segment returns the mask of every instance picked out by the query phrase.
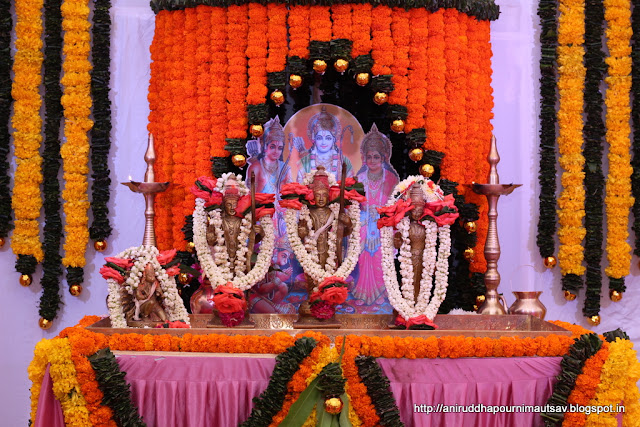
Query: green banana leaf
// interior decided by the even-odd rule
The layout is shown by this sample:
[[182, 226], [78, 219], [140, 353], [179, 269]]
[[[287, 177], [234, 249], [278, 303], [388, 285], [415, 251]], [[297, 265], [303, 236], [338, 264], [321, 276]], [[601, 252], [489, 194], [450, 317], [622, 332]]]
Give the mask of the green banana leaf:
[[317, 385], [319, 379], [317, 376], [300, 395], [298, 399], [294, 402], [285, 418], [280, 425], [295, 427], [302, 426], [308, 418], [321, 395], [320, 391], [318, 390]]

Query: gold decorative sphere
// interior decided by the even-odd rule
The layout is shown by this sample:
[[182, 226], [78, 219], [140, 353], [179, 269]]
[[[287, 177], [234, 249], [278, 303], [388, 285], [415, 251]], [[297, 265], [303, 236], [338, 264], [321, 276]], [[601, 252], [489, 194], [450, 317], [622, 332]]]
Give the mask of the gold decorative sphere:
[[391, 130], [396, 133], [401, 133], [404, 131], [404, 127], [405, 125], [404, 121], [400, 119], [396, 119], [395, 121], [394, 119], [391, 125]]
[[478, 305], [473, 305], [473, 309], [476, 313], [477, 312], [479, 308]]
[[435, 172], [435, 168], [432, 165], [428, 164], [425, 164], [421, 165], [419, 170], [421, 175], [427, 178], [431, 177]]
[[334, 67], [337, 72], [343, 73], [347, 70], [349, 63], [347, 60], [341, 59], [335, 60]]
[[5, 238], [4, 237], [0, 237], [0, 248], [4, 246], [5, 242]]
[[601, 317], [599, 315], [595, 315], [588, 318], [587, 319], [588, 323], [593, 326], [597, 326], [599, 325], [601, 321]]
[[270, 99], [278, 106], [282, 105], [284, 103], [285, 99], [284, 94], [279, 90], [275, 90], [270, 94]]
[[190, 281], [190, 275], [187, 273], [184, 272], [179, 274], [179, 282], [184, 285], [188, 284]]
[[473, 261], [473, 260], [475, 256], [475, 252], [474, 248], [466, 248], [464, 252], [464, 258], [469, 261]]
[[294, 89], [296, 89], [302, 86], [303, 82], [303, 78], [299, 75], [295, 74], [291, 74], [289, 77], [289, 85]]
[[31, 275], [24, 274], [20, 276], [19, 282], [21, 286], [26, 287], [30, 286], [32, 282], [32, 278]]
[[76, 283], [74, 283], [69, 287], [69, 291], [71, 295], [77, 297], [81, 295], [83, 288], [80, 284]]
[[464, 228], [468, 233], [472, 233], [476, 232], [477, 228], [477, 225], [475, 221], [469, 221], [464, 223]]
[[262, 125], [260, 124], [253, 124], [255, 125], [251, 125], [250, 130], [251, 135], [254, 137], [259, 137], [263, 135], [264, 134], [264, 130]]
[[485, 295], [478, 295], [476, 298], [476, 305], [480, 306], [480, 305], [484, 303], [486, 298]]
[[333, 415], [339, 414], [342, 410], [343, 406], [343, 404], [342, 400], [338, 397], [335, 397], [331, 398], [325, 399], [324, 406], [326, 412]]
[[370, 81], [370, 77], [369, 73], [358, 73], [356, 76], [356, 83], [360, 86], [366, 86]]
[[189, 253], [194, 253], [195, 251], [195, 243], [193, 242], [189, 242], [186, 248]]
[[325, 61], [320, 59], [318, 59], [313, 62], [313, 67], [314, 71], [320, 74], [324, 74], [325, 70], [326, 72], [327, 65]]
[[565, 300], [570, 301], [572, 301], [576, 299], [577, 297], [577, 295], [567, 290], [565, 290], [564, 293]]
[[102, 252], [106, 250], [108, 246], [106, 240], [102, 239], [94, 242], [94, 249], [99, 252]]
[[623, 297], [623, 293], [615, 290], [611, 290], [609, 294], [610, 298], [611, 301], [615, 302], [619, 302], [622, 298]]
[[412, 161], [417, 162], [423, 159], [424, 151], [422, 148], [414, 148], [409, 151], [409, 157]]
[[377, 105], [381, 105], [385, 104], [388, 100], [388, 96], [386, 93], [382, 92], [376, 92], [373, 99], [374, 101]]
[[53, 322], [44, 318], [40, 318], [39, 321], [39, 325], [41, 329], [46, 330], [50, 329], [53, 323]]
[[241, 168], [245, 166], [247, 162], [246, 158], [244, 155], [240, 154], [235, 154], [237, 155], [233, 155], [231, 160], [232, 160], [233, 165], [239, 168]]
[[543, 261], [544, 266], [548, 269], [551, 269], [556, 266], [557, 262], [557, 259], [553, 256], [548, 256], [550, 257], [545, 257]]

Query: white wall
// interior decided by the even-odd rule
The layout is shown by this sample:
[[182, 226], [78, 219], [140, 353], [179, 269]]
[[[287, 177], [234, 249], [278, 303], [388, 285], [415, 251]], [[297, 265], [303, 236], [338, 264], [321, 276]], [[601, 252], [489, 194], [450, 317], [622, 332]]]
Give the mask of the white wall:
[[[104, 256], [111, 256], [128, 247], [140, 244], [143, 231], [143, 199], [118, 183], [132, 178], [142, 180], [145, 168], [143, 157], [146, 146], [146, 129], [148, 112], [147, 91], [149, 76], [149, 46], [153, 37], [154, 17], [147, 0], [113, 0], [112, 68], [113, 144], [110, 166], [112, 173], [112, 219], [115, 231], [109, 241], [109, 249], [103, 254], [88, 250], [85, 290], [80, 298], [71, 297], [65, 289], [63, 298], [64, 304], [51, 330], [43, 331], [38, 327], [39, 272], [34, 278], [34, 285], [28, 288], [20, 288], [14, 266], [14, 257], [8, 244], [0, 250], [0, 270], [4, 277], [3, 295], [0, 299], [0, 314], [2, 353], [0, 368], [0, 403], [4, 426], [26, 425], [29, 415], [29, 386], [26, 369], [31, 360], [35, 344], [41, 339], [55, 337], [63, 328], [74, 325], [83, 316], [89, 314], [107, 315], [105, 300], [107, 292], [106, 284], [98, 273]], [[539, 31], [535, 0], [496, 0], [502, 11], [500, 19], [492, 24], [495, 112], [494, 126], [501, 158], [498, 168], [502, 183], [522, 183], [522, 187], [499, 202], [499, 225], [502, 253], [499, 265], [502, 281], [500, 288], [510, 305], [513, 301], [512, 290], [543, 290], [542, 300], [548, 310], [547, 319], [557, 319], [587, 326], [581, 314], [582, 297], [572, 302], [565, 302], [560, 286], [559, 268], [548, 272], [542, 267], [535, 243], [537, 218], [538, 110], [538, 87]], [[633, 311], [640, 301], [638, 261], [634, 256], [631, 276], [627, 278], [628, 289], [621, 303], [613, 304], [603, 297], [602, 322], [594, 331], [602, 332], [620, 327], [626, 330], [636, 343], [640, 343], [640, 327], [633, 323]]]

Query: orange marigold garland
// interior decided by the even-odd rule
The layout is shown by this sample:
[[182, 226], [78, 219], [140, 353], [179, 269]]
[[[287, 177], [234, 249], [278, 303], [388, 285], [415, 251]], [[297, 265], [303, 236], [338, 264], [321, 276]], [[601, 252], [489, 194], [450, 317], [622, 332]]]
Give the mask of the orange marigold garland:
[[371, 52], [372, 44], [370, 32], [371, 32], [372, 18], [371, 14], [372, 10], [372, 6], [368, 3], [362, 4], [353, 4], [352, 19], [353, 24], [352, 35], [353, 42], [351, 55], [352, 54], [353, 59], [361, 55], [367, 55]]
[[266, 65], [266, 69], [267, 73], [271, 73], [284, 71], [286, 65], [286, 61], [288, 50], [286, 21], [287, 23], [287, 10], [285, 4], [268, 3], [268, 25], [267, 29], [268, 49], [268, 55]]
[[309, 53], [308, 49], [310, 37], [309, 23], [310, 17], [310, 6], [306, 5], [296, 5], [290, 7], [287, 19], [289, 31], [289, 56], [293, 57], [296, 56], [300, 58], [308, 58]]
[[267, 7], [257, 3], [249, 3], [248, 10], [249, 21], [248, 24], [248, 38], [246, 51], [246, 55], [248, 59], [248, 84], [246, 102], [250, 105], [260, 104], [265, 102], [267, 93], [267, 72], [266, 68], [267, 62], [267, 37], [265, 37], [265, 28], [267, 28]]
[[[445, 44], [444, 9], [428, 15], [428, 37], [426, 57], [427, 69], [426, 81], [429, 93], [426, 99], [426, 109], [422, 112], [426, 117], [425, 125], [427, 136], [426, 147], [431, 150], [446, 152], [446, 107], [447, 101], [445, 89], [446, 62], [445, 57]], [[410, 93], [413, 88], [410, 83]]]
[[410, 64], [409, 57], [409, 46], [406, 41], [410, 39], [411, 31], [409, 23], [409, 13], [405, 10], [401, 8], [394, 8], [392, 14], [391, 32], [392, 36], [394, 58], [389, 70], [393, 76], [391, 80], [394, 85], [394, 89], [389, 95], [389, 103], [395, 105], [406, 106], [408, 93], [408, 69]]
[[[229, 78], [228, 72], [227, 31], [227, 12], [226, 8], [216, 7], [211, 9], [211, 31], [209, 47], [211, 54], [211, 60], [210, 69], [212, 77], [210, 91], [211, 125], [211, 129], [216, 129], [221, 131], [209, 132], [209, 153], [211, 157], [221, 157], [229, 154], [224, 150], [226, 133], [220, 130], [227, 128], [227, 104], [227, 86]], [[238, 71], [239, 64], [233, 71]], [[244, 130], [245, 125], [241, 126]]]
[[353, 30], [352, 9], [352, 4], [347, 3], [345, 4], [335, 4], [331, 6], [332, 32], [332, 39], [352, 39]]
[[[467, 17], [466, 22], [466, 31], [467, 49], [466, 54], [463, 58], [467, 77], [467, 137], [468, 145], [465, 177], [463, 183], [467, 184], [476, 180], [476, 167], [477, 159], [481, 150], [482, 140], [480, 129], [484, 118], [482, 112], [483, 107], [481, 101], [479, 90], [480, 83], [479, 66], [481, 55], [481, 50], [480, 46], [481, 40], [479, 21], [473, 18]], [[471, 195], [469, 191], [466, 196]]]
[[[372, 73], [374, 76], [391, 74], [391, 66], [394, 61], [394, 45], [391, 33], [392, 16], [390, 7], [386, 6], [376, 6], [371, 12], [372, 20], [371, 30], [372, 48], [371, 54], [374, 62], [372, 69]], [[426, 38], [422, 30], [423, 35], [422, 40], [426, 43]]]
[[310, 41], [330, 42], [332, 37], [332, 28], [330, 8], [329, 6], [324, 6], [314, 5], [310, 10], [309, 31], [310, 29]]
[[[211, 120], [212, 116], [211, 109], [211, 94], [212, 78], [219, 78], [211, 72], [212, 54], [213, 50], [210, 43], [212, 30], [211, 17], [214, 8], [199, 5], [196, 9], [198, 25], [196, 31], [196, 38], [198, 42], [196, 49], [197, 79], [196, 87], [197, 89], [197, 109], [196, 116], [197, 154], [195, 157], [195, 166], [194, 173], [196, 177], [209, 175], [210, 167], [208, 156], [202, 154], [210, 151], [209, 137], [212, 129]], [[190, 193], [191, 209], [193, 209], [194, 200]]]
[[[427, 100], [427, 87], [431, 88], [430, 81], [426, 81], [430, 74], [436, 74], [437, 72], [429, 69], [429, 65], [427, 61], [427, 47], [429, 44], [430, 23], [429, 14], [426, 9], [420, 8], [414, 8], [409, 11], [409, 22], [411, 30], [411, 35], [409, 43], [409, 57], [410, 63], [408, 77], [408, 83], [409, 87], [407, 103], [408, 114], [406, 121], [405, 131], [409, 132], [414, 129], [420, 128], [424, 128], [425, 105]], [[444, 73], [440, 75], [444, 78]], [[431, 138], [430, 133], [427, 137]]]

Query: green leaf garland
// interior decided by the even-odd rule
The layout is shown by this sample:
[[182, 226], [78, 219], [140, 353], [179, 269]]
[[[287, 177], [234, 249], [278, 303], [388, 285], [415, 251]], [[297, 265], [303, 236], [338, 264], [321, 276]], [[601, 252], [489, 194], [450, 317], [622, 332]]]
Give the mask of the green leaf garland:
[[9, 121], [12, 101], [11, 90], [12, 85], [10, 75], [12, 67], [11, 46], [11, 33], [13, 25], [11, 12], [9, 13], [11, 3], [10, 0], [0, 0], [0, 10], [6, 11], [0, 17], [0, 169], [2, 172], [0, 175], [0, 237], [3, 238], [7, 237], [8, 233], [12, 228], [12, 212], [10, 188], [9, 165], [8, 158], [10, 147]]
[[394, 397], [390, 389], [390, 382], [373, 356], [357, 356], [355, 360], [361, 380], [367, 389], [368, 394], [380, 419], [379, 425], [386, 427], [400, 427], [404, 425], [400, 418], [399, 411]]

